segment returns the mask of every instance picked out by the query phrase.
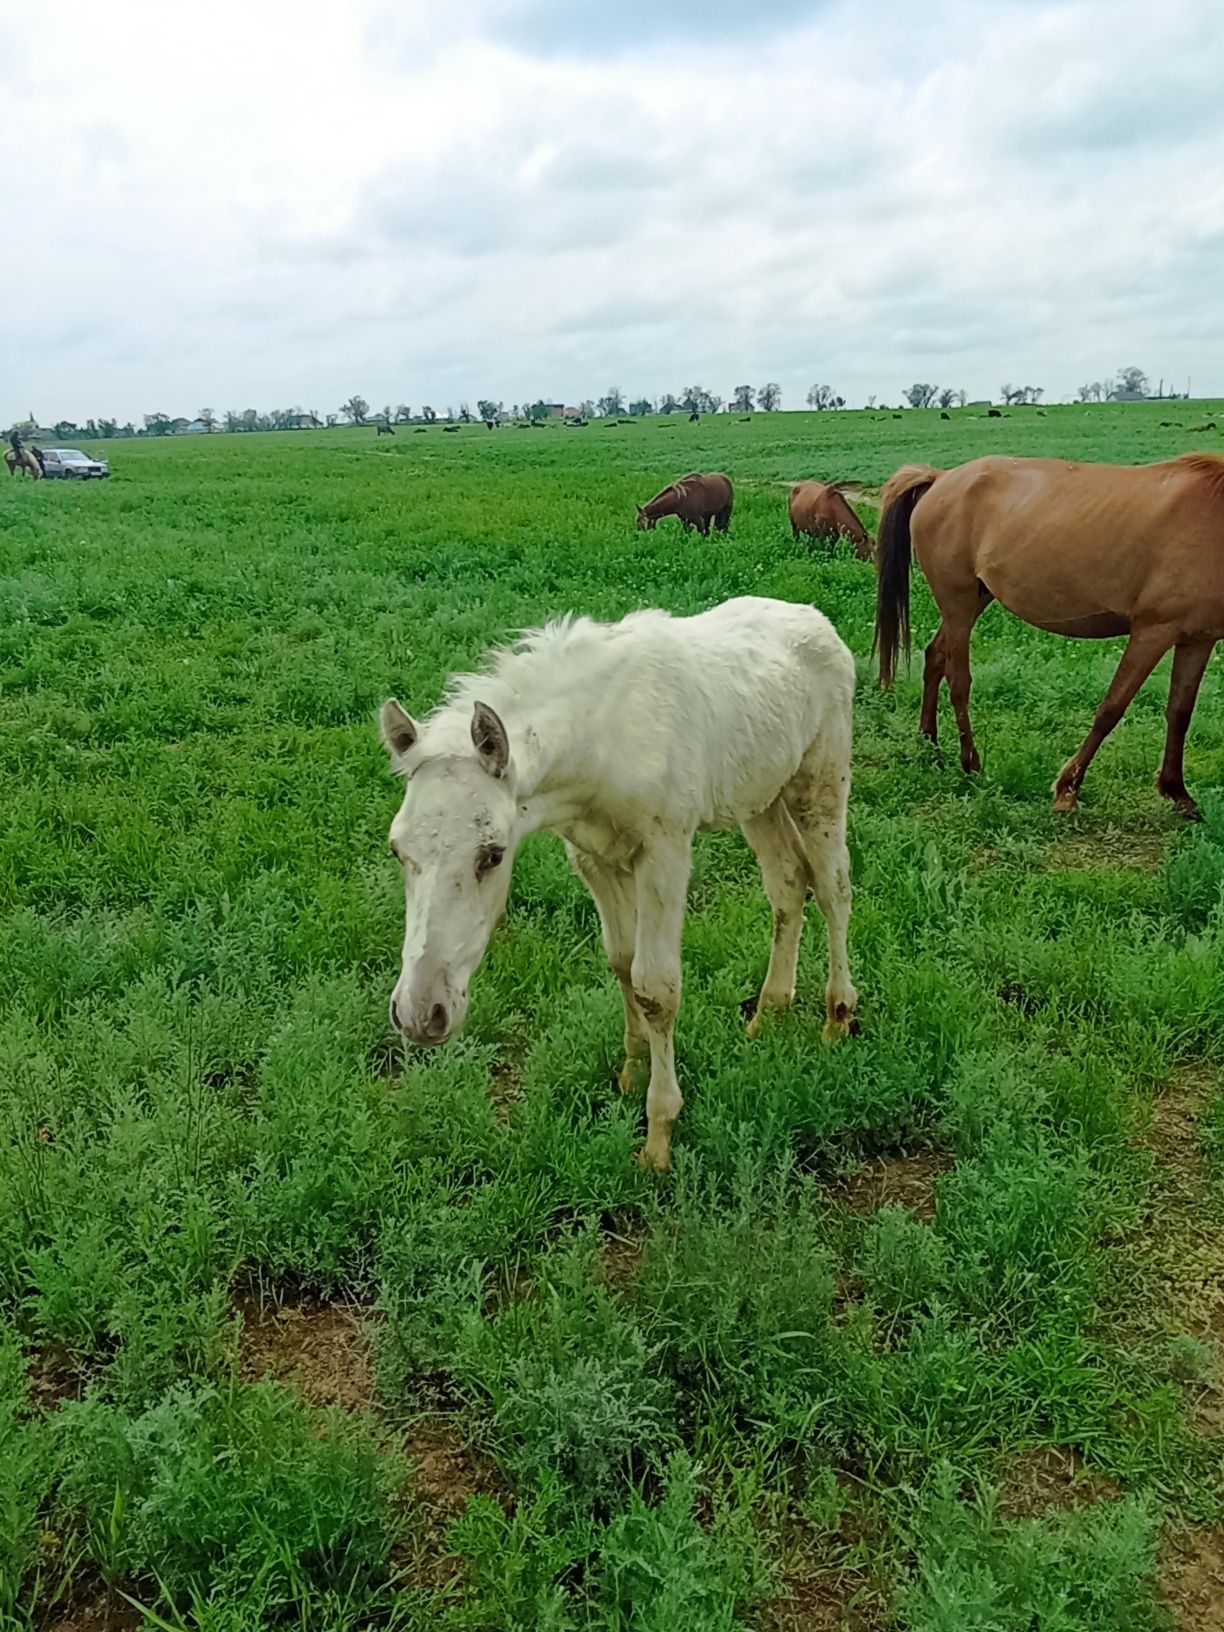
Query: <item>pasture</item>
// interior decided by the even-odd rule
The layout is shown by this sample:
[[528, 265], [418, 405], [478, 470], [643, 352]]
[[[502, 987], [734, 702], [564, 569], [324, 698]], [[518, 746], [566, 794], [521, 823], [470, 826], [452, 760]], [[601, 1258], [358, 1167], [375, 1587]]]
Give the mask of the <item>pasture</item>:
[[[1000, 451], [1137, 463], [1220, 442], [1158, 424], [1222, 416], [1153, 402], [977, 418], [967, 411], [655, 420], [535, 434], [342, 431], [111, 443], [109, 484], [0, 483], [0, 1628], [363, 1628], [634, 1632], [986, 1632], [1210, 1627], [1224, 1588], [1224, 1034], [1224, 686], [1209, 667], [1187, 750], [1187, 778], [1206, 820], [1186, 825], [1157, 797], [1167, 659], [1099, 754], [1076, 816], [1056, 816], [1048, 790], [1110, 681], [1121, 643], [1060, 641], [990, 608], [974, 633], [974, 718], [985, 769], [970, 780], [917, 736], [920, 663], [882, 695], [869, 659], [875, 584], [870, 564], [790, 536], [786, 492], [799, 477], [855, 480], [872, 531], [871, 493], [900, 464]], [[748, 1041], [741, 1006], [760, 987], [770, 912], [739, 834], [697, 838], [676, 1052], [686, 1103], [666, 1177], [638, 1168], [643, 1099], [616, 1092], [623, 1017], [592, 904], [551, 837], [527, 840], [460, 1039], [428, 1056], [401, 1045], [386, 1018], [403, 932], [403, 893], [386, 834], [399, 799], [374, 722], [388, 694], [420, 716], [493, 641], [566, 610], [611, 618], [648, 604], [687, 614], [744, 592], [816, 603], [859, 660], [850, 837], [860, 1035], [823, 1047], [824, 933], [810, 903], [796, 1009]], [[736, 485], [730, 532], [636, 531], [634, 507], [685, 470], [726, 470]], [[929, 638], [934, 608], [915, 573], [914, 637]]]

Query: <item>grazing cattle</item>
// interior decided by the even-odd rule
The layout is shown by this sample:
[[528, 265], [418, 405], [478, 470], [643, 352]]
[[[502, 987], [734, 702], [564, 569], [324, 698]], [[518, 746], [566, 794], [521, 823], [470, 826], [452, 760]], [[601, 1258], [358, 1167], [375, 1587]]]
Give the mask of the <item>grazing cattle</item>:
[[751, 415], [744, 415], [740, 417], [739, 422], [746, 423], [751, 421]]
[[941, 420], [950, 420], [951, 416], [946, 410], [942, 410], [940, 416]]
[[392, 426], [388, 423], [381, 421], [376, 423], [376, 436], [380, 436], [387, 435], [394, 436], [395, 432]]
[[991, 418], [998, 418], [1003, 417], [1000, 409], [993, 407], [988, 408], [986, 417]]
[[1216, 431], [1216, 422], [1210, 421], [1196, 426], [1192, 426], [1188, 428], [1192, 433], [1202, 433]]
[[852, 542], [858, 559], [872, 559], [873, 541], [845, 497], [842, 483], [822, 483], [813, 479], [794, 484], [790, 491], [788, 508], [793, 537], [797, 539], [802, 534], [823, 542], [835, 543], [843, 536]]
[[1053, 788], [1055, 810], [1074, 811], [1085, 773], [1097, 751], [1165, 652], [1174, 650], [1165, 749], [1156, 787], [1186, 817], [1199, 814], [1184, 782], [1183, 749], [1199, 686], [1215, 644], [1224, 634], [1224, 457], [1200, 452], [1149, 466], [1127, 467], [1026, 458], [984, 457], [943, 473], [926, 466], [904, 467], [884, 487], [877, 551], [878, 582], [875, 633], [882, 685], [891, 684], [900, 650], [909, 651], [909, 584], [911, 547], [927, 578], [942, 620], [925, 653], [921, 732], [935, 742], [939, 685], [947, 682], [959, 729], [961, 766], [970, 773], [980, 765], [969, 716], [971, 630], [992, 599], [1034, 627], [1075, 638], [1130, 637], [1117, 670], [1085, 741], [1059, 772]]
[[653, 530], [659, 520], [674, 515], [678, 517], [685, 531], [695, 530], [704, 535], [709, 533], [711, 525], [724, 532], [728, 529], [733, 509], [733, 491], [731, 481], [722, 473], [690, 473], [665, 487], [636, 511], [638, 530]]
[[740, 827], [759, 860], [774, 923], [771, 956], [749, 1031], [754, 1036], [766, 1011], [787, 1009], [793, 1000], [806, 890], [811, 887], [826, 924], [828, 945], [824, 1038], [832, 1042], [852, 1029], [857, 999], [846, 956], [851, 890], [846, 835], [855, 665], [829, 621], [811, 606], [745, 596], [690, 618], [643, 610], [611, 625], [569, 618], [527, 635], [515, 649], [498, 654], [487, 673], [454, 679], [444, 704], [419, 726], [393, 698], [382, 705], [380, 734], [406, 789], [388, 837], [404, 873], [406, 896], [402, 968], [389, 1003], [391, 1025], [415, 1043], [441, 1045], [458, 1032], [467, 1014], [469, 986], [506, 904], [515, 852], [525, 835], [544, 829], [558, 834], [598, 910], [608, 957], [625, 1003], [623, 1090], [633, 1090], [648, 1059], [647, 1136], [640, 1160], [657, 1171], [670, 1167], [671, 1128], [684, 1104], [675, 1070], [673, 1032], [681, 992], [681, 938], [695, 831]]
[[444, 434], [454, 434], [458, 433], [461, 427], [458, 425], [445, 425], [442, 427]]

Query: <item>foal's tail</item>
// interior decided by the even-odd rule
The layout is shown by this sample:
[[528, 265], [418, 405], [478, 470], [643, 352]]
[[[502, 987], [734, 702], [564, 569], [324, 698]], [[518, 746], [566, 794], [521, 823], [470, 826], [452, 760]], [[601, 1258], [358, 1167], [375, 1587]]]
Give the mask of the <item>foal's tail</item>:
[[890, 687], [895, 675], [898, 655], [903, 650], [908, 658], [910, 649], [909, 582], [911, 559], [911, 517], [917, 503], [933, 484], [940, 473], [934, 467], [914, 465], [900, 468], [882, 489], [876, 556], [877, 570], [877, 608], [872, 652], [879, 654], [881, 686]]

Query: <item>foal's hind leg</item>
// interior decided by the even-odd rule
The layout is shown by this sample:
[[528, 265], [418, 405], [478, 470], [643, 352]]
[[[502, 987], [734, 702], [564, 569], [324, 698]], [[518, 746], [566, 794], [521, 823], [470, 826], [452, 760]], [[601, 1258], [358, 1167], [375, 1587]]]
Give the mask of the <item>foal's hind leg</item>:
[[785, 1010], [793, 1001], [809, 869], [792, 820], [780, 798], [766, 811], [744, 823], [741, 831], [757, 856], [761, 869], [764, 888], [773, 910], [773, 940], [768, 970], [747, 1032], [750, 1037], [758, 1036], [763, 1013], [768, 1009]]
[[846, 832], [846, 814], [850, 777], [850, 733], [847, 719], [843, 742], [823, 742], [820, 752], [810, 751], [795, 778], [787, 785], [783, 796], [807, 864], [813, 892], [826, 924], [828, 944], [828, 980], [826, 990], [826, 1023], [822, 1034], [826, 1043], [846, 1035], [852, 1025], [858, 998], [849, 971], [847, 939], [852, 896]]
[[1174, 640], [1174, 631], [1164, 627], [1134, 629], [1113, 680], [1097, 711], [1092, 728], [1077, 753], [1064, 765], [1053, 786], [1054, 808], [1062, 812], [1072, 812], [1077, 808], [1079, 790], [1088, 767], [1102, 743], [1122, 718], [1130, 702]]

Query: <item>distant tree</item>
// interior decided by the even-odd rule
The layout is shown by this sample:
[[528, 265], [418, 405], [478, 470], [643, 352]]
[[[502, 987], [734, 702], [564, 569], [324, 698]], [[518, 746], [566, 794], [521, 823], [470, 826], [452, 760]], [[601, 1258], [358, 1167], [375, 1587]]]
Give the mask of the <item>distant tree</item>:
[[866, 399], [866, 405], [867, 409], [872, 409], [876, 406], [877, 396], [874, 392]]
[[724, 400], [719, 393], [703, 392], [702, 412], [716, 414], [722, 409]]
[[595, 417], [596, 413], [596, 403], [591, 399], [583, 399], [578, 406], [579, 408], [579, 416], [585, 419], [589, 419]]
[[455, 412], [452, 406], [448, 406], [445, 411], [444, 418], [449, 423], [454, 421], [455, 417]]
[[217, 423], [216, 416], [211, 408], [204, 408], [199, 411], [198, 417], [200, 421], [204, 426], [206, 432], [211, 433], [215, 431]]
[[935, 399], [938, 387], [932, 383], [916, 382], [902, 392], [903, 401], [913, 408], [925, 408], [931, 406]]
[[338, 415], [335, 413], [328, 413], [325, 417], [326, 428], [332, 428], [338, 423]]
[[770, 382], [759, 388], [757, 395], [758, 407], [764, 412], [776, 411], [780, 407], [781, 393], [781, 387], [774, 382]]
[[754, 388], [746, 384], [736, 385], [732, 392], [731, 406], [734, 411], [742, 413], [751, 412], [754, 406], [755, 396]]
[[499, 415], [500, 404], [491, 399], [478, 399], [477, 410], [480, 417], [485, 423], [496, 421]]
[[426, 405], [422, 409], [422, 418], [428, 423], [434, 423], [437, 419], [437, 414], [432, 406]]
[[112, 418], [100, 418], [97, 427], [99, 435], [104, 439], [114, 439], [119, 433], [118, 423]]
[[610, 387], [597, 402], [596, 407], [599, 414], [605, 417], [617, 417], [625, 412], [625, 404], [623, 392], [619, 387]]
[[952, 406], [956, 396], [956, 391], [952, 388], [942, 388], [938, 394], [937, 401], [940, 408], [945, 410]]
[[663, 414], [669, 414], [677, 412], [681, 406], [680, 402], [672, 392], [666, 392], [661, 398], [658, 411]]
[[962, 408], [966, 405], [967, 399], [967, 393], [964, 388], [960, 388], [955, 395], [957, 405]]
[[143, 415], [146, 434], [154, 436], [163, 436], [169, 433], [172, 422], [169, 416], [164, 413], [159, 412]]
[[640, 398], [629, 404], [628, 412], [633, 417], [644, 417], [650, 415], [653, 410], [653, 405], [648, 399]]
[[544, 422], [551, 416], [551, 405], [542, 399], [538, 399], [526, 409], [526, 417], [533, 422]]
[[1108, 394], [1115, 400], [1139, 400], [1147, 397], [1150, 392], [1149, 380], [1145, 372], [1136, 366], [1119, 369], [1117, 380]]
[[359, 395], [354, 395], [341, 406], [341, 411], [348, 419], [350, 423], [358, 425], [364, 424], [369, 410], [369, 403]]
[[1093, 385], [1090, 383], [1083, 383], [1077, 388], [1076, 399], [1082, 403], [1086, 403], [1093, 400]]
[[411, 409], [409, 405], [405, 404], [401, 404], [396, 407], [394, 416], [396, 423], [407, 423], [411, 418]]
[[234, 410], [225, 410], [224, 419], [225, 428], [227, 432], [236, 432], [240, 427], [240, 416], [238, 412]]
[[704, 388], [699, 385], [686, 387], [680, 396], [679, 405], [682, 409], [690, 413], [701, 411], [706, 395]]
[[249, 433], [258, 430], [259, 415], [255, 408], [249, 408], [243, 411], [241, 418], [243, 430]]
[[55, 434], [58, 439], [66, 440], [79, 434], [79, 428], [75, 423], [65, 420], [61, 420], [56, 423], [54, 427]]
[[814, 384], [808, 391], [806, 400], [809, 406], [817, 411], [825, 411], [844, 406], [844, 399], [835, 395], [828, 384]]
[[465, 401], [460, 403], [459, 414], [459, 418], [462, 423], [471, 423], [473, 416], [468, 403]]

